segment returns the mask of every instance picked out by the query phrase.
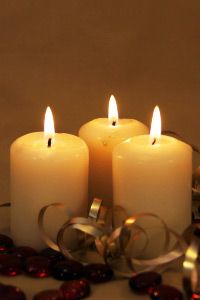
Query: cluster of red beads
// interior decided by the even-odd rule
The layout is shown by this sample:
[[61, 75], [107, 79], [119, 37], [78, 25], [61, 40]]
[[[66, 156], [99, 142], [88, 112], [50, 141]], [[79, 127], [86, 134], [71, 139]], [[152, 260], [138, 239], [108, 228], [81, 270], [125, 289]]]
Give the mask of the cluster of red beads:
[[81, 299], [87, 297], [90, 293], [90, 287], [89, 282], [85, 279], [81, 279], [77, 280], [74, 280], [68, 281], [62, 284], [59, 290], [49, 290], [43, 291], [34, 296], [33, 300], [74, 300]]
[[[96, 283], [108, 282], [113, 276], [113, 272], [111, 268], [104, 264], [92, 264], [85, 266], [78, 262], [73, 260], [69, 260], [60, 253], [49, 248], [44, 249], [39, 254], [35, 249], [26, 246], [16, 247], [14, 245], [12, 239], [7, 236], [0, 234], [0, 274], [10, 276], [16, 276], [22, 273], [24, 273], [32, 277], [43, 278], [51, 276], [58, 280], [65, 281], [61, 286], [59, 290], [47, 290], [35, 295], [34, 300], [75, 300], [83, 298], [90, 294], [90, 287], [89, 282]], [[15, 287], [1, 284], [0, 287], [0, 299], [9, 300], [25, 300], [26, 298], [24, 292]]]
[[[18, 247], [14, 247], [12, 239], [7, 236], [0, 234], [0, 274], [11, 276], [15, 276], [19, 274], [24, 273], [31, 277], [42, 278], [51, 276], [58, 280], [65, 281], [58, 290], [49, 290], [43, 291], [34, 296], [33, 300], [77, 300], [86, 297], [90, 294], [90, 286], [89, 282], [96, 283], [102, 283], [111, 280], [113, 276], [113, 272], [111, 268], [104, 264], [92, 264], [85, 266], [78, 262], [73, 260], [69, 260], [60, 253], [49, 248], [44, 249], [39, 253], [31, 247], [24, 246]], [[137, 293], [149, 295], [152, 300], [183, 300], [183, 295], [179, 290], [173, 287], [162, 284], [162, 279], [161, 275], [155, 272], [147, 272], [134, 276], [129, 280], [129, 284], [132, 290]], [[13, 286], [0, 284], [0, 299], [7, 300], [26, 300], [25, 294], [18, 288]], [[192, 299], [200, 299], [198, 298], [192, 297]]]
[[162, 284], [162, 278], [160, 274], [155, 272], [146, 272], [139, 274], [132, 277], [129, 281], [130, 288], [135, 292], [139, 294], [145, 294], [149, 295], [152, 300], [184, 300], [183, 295], [179, 290], [174, 287]]

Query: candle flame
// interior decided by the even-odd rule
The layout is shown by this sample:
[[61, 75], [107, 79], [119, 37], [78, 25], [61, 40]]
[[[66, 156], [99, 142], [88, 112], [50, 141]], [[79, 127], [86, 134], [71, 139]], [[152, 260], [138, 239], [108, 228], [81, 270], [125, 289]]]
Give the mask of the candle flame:
[[52, 138], [54, 137], [55, 133], [54, 123], [53, 116], [52, 112], [49, 106], [48, 106], [46, 110], [44, 124], [44, 134], [47, 139]]
[[152, 141], [156, 140], [160, 140], [159, 139], [161, 135], [161, 118], [160, 111], [158, 106], [156, 106], [153, 113], [151, 126], [150, 135]]
[[108, 117], [109, 121], [109, 123], [114, 126], [117, 124], [118, 120], [118, 113], [117, 104], [114, 96], [112, 94], [109, 101]]

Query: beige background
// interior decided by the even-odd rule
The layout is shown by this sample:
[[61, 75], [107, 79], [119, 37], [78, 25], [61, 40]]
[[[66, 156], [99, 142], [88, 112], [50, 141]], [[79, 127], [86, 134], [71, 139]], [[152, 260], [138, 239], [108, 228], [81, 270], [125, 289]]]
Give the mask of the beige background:
[[[101, 116], [106, 116], [109, 95], [113, 93], [117, 98], [121, 117], [134, 117], [149, 124], [153, 108], [158, 103], [161, 109], [164, 127], [178, 132], [192, 142], [200, 146], [200, 1], [172, 0], [112, 0], [54, 0], [0, 0], [0, 202], [9, 201], [9, 147], [12, 141], [20, 135], [33, 131], [41, 130], [43, 126], [43, 116], [47, 105], [51, 105], [54, 112], [57, 130], [76, 134], [81, 125], [91, 119]], [[112, 293], [116, 299], [133, 298], [127, 286], [127, 282], [118, 283], [94, 288], [94, 293], [91, 299], [101, 299], [103, 293], [108, 295]], [[36, 280], [33, 285], [29, 280], [19, 277], [15, 279], [0, 278], [2, 282], [9, 282], [20, 286], [25, 290], [29, 297], [38, 290], [50, 287], [58, 287], [59, 283], [45, 280], [41, 286]], [[170, 275], [165, 282], [176, 281], [177, 276]], [[200, 157], [195, 156], [195, 166], [200, 162]], [[7, 218], [8, 214], [2, 212], [0, 218]], [[174, 285], [180, 286], [180, 280]]]
[[[168, 0], [147, 1], [139, 0], [77, 0], [49, 1], [13, 0], [4, 1], [0, 0], [0, 188], [0, 198], [2, 202], [9, 201], [9, 147], [11, 142], [20, 135], [33, 131], [37, 131], [43, 129], [43, 116], [47, 105], [51, 106], [54, 112], [57, 131], [76, 133], [81, 125], [85, 122], [96, 117], [106, 116], [109, 96], [112, 92], [117, 98], [121, 117], [133, 117], [145, 122], [149, 125], [153, 108], [158, 103], [161, 109], [164, 127], [179, 132], [190, 141], [200, 146], [200, 103], [200, 1]], [[200, 162], [200, 158], [195, 156], [195, 166]]]

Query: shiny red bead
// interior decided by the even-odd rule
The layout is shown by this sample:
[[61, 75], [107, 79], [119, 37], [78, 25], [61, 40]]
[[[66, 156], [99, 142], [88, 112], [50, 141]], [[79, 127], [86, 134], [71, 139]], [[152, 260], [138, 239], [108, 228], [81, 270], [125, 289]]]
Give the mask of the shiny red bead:
[[134, 292], [139, 293], [147, 293], [149, 289], [154, 287], [160, 285], [162, 281], [162, 278], [160, 274], [155, 272], [144, 272], [130, 278], [129, 283], [129, 285]]
[[32, 277], [41, 278], [48, 277], [50, 274], [50, 264], [48, 259], [44, 257], [40, 256], [33, 256], [28, 258], [27, 259], [24, 268], [26, 273], [30, 276]]
[[57, 263], [61, 261], [62, 261], [66, 260], [65, 256], [61, 253], [62, 252], [56, 251], [50, 248], [47, 248], [43, 249], [40, 253], [40, 255], [45, 257], [49, 259], [51, 266], [53, 266]]
[[72, 260], [65, 260], [67, 261], [62, 261], [54, 265], [52, 273], [53, 277], [58, 280], [70, 280], [82, 278], [84, 274], [84, 268], [82, 264], [76, 261]]
[[113, 272], [111, 268], [105, 264], [100, 264], [101, 263], [97, 264], [92, 264], [85, 266], [85, 275], [87, 279], [94, 283], [100, 283], [107, 282], [111, 280], [113, 276]]
[[9, 254], [0, 254], [0, 273], [4, 275], [10, 276], [14, 276], [18, 275], [22, 273], [22, 268], [20, 259]]
[[193, 293], [190, 299], [191, 300], [199, 300], [200, 298], [200, 293], [196, 292], [198, 293]]
[[90, 294], [90, 286], [87, 280], [83, 279], [79, 279], [81, 280], [74, 280], [66, 282], [63, 284], [62, 285], [60, 289], [61, 289], [65, 299], [68, 300], [77, 300], [86, 297]]
[[66, 300], [63, 295], [61, 291], [57, 290], [45, 290], [47, 291], [43, 291], [39, 293], [34, 296], [33, 300]]
[[149, 290], [149, 295], [150, 295], [152, 300], [184, 300], [183, 295], [179, 290], [174, 287], [173, 287], [166, 285], [160, 285], [160, 286], [153, 288]]
[[10, 253], [14, 256], [20, 258], [22, 260], [23, 260], [31, 256], [36, 256], [37, 254], [36, 250], [30, 247], [26, 246], [22, 246], [14, 248], [13, 248], [11, 252]]
[[12, 247], [13, 247], [13, 242], [11, 238], [5, 235], [1, 234], [0, 235], [0, 252], [4, 252], [8, 249]]
[[23, 291], [17, 287], [8, 285], [2, 285], [0, 288], [0, 299], [3, 300], [26, 300], [26, 297]]

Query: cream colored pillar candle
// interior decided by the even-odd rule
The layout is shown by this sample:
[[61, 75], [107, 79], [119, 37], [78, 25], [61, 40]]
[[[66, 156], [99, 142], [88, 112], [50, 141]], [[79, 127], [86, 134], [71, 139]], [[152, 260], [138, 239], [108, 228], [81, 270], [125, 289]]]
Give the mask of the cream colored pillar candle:
[[111, 96], [109, 104], [109, 114], [108, 118], [101, 118], [95, 119], [85, 124], [80, 128], [79, 132], [79, 136], [84, 139], [87, 144], [89, 148], [89, 155], [90, 159], [89, 166], [89, 194], [90, 204], [94, 197], [98, 197], [103, 199], [105, 204], [111, 206], [113, 197], [112, 190], [112, 151], [115, 146], [128, 138], [133, 136], [147, 133], [148, 129], [145, 125], [138, 121], [133, 119], [118, 119], [118, 115], [116, 102], [114, 96]]
[[[88, 171], [88, 151], [86, 143], [78, 137], [68, 134], [63, 133], [59, 134], [54, 132], [52, 122], [48, 125], [46, 121], [45, 125], [46, 131], [27, 134], [19, 138], [12, 144], [10, 153], [11, 167], [11, 233], [16, 245], [27, 245], [39, 249], [43, 247], [43, 243], [40, 238], [37, 222], [38, 213], [42, 207], [50, 203], [59, 202], [66, 204], [67, 209], [65, 219], [69, 216], [85, 215], [87, 207]], [[58, 227], [62, 225], [63, 219], [60, 217], [62, 213], [58, 211], [53, 218], [54, 213], [47, 215], [47, 223], [46, 230], [54, 239]], [[51, 117], [51, 113], [48, 107], [46, 115]]]
[[[172, 137], [161, 135], [151, 131], [151, 135], [143, 135], [131, 138], [116, 147], [113, 152], [113, 176], [114, 198], [114, 204], [123, 206], [127, 211], [129, 215], [144, 212], [158, 214], [167, 224], [167, 225], [181, 234], [191, 223], [191, 189], [192, 167], [192, 150], [190, 146]], [[160, 247], [162, 238], [160, 235], [152, 236], [154, 241], [152, 246], [146, 256], [153, 256], [157, 254], [155, 250]], [[153, 226], [158, 226], [158, 222], [156, 223], [146, 219], [145, 223], [149, 229], [153, 231]], [[152, 130], [155, 126], [155, 122], [152, 122]], [[158, 112], [158, 107], [155, 112]]]

